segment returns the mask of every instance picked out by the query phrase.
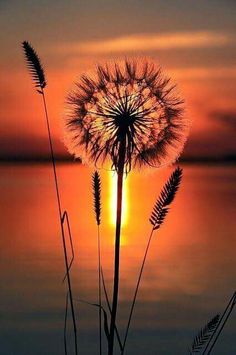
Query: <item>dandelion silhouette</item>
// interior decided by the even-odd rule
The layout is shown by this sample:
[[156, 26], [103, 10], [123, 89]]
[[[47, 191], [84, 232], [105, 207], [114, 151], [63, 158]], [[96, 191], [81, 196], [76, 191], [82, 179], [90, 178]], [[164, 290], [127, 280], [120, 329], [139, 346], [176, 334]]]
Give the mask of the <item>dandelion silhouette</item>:
[[122, 160], [124, 161], [125, 171], [130, 171], [132, 166], [147, 164], [158, 166], [165, 165], [175, 160], [181, 152], [186, 139], [187, 121], [182, 117], [183, 108], [182, 101], [174, 92], [174, 86], [170, 84], [170, 80], [162, 75], [161, 69], [149, 62], [142, 62], [126, 61], [120, 65], [115, 64], [110, 66], [98, 66], [94, 76], [82, 76], [75, 89], [68, 97], [69, 108], [70, 112], [66, 122], [66, 143], [71, 153], [87, 162], [103, 164], [107, 160], [111, 160], [111, 167], [118, 171]]
[[115, 246], [114, 277], [109, 343], [109, 355], [113, 355], [114, 341], [114, 335], [118, 300], [119, 282], [119, 261], [123, 181], [123, 175], [128, 173], [134, 167], [140, 167], [144, 165], [159, 167], [175, 161], [181, 152], [187, 136], [188, 122], [183, 116], [183, 102], [175, 93], [175, 86], [171, 85], [169, 78], [164, 77], [160, 68], [148, 61], [126, 61], [120, 64], [99, 65], [92, 76], [83, 75], [73, 91], [68, 96], [68, 116], [66, 120], [66, 135], [65, 142], [70, 152], [76, 157], [81, 158], [83, 162], [91, 163], [97, 166], [107, 166], [117, 172], [117, 200]]

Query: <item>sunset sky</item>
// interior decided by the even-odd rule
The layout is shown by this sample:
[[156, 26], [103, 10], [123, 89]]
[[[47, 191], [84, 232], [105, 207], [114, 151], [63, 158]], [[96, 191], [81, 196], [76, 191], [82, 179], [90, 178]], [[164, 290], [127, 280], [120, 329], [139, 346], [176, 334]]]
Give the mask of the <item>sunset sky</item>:
[[189, 156], [208, 156], [217, 157], [236, 153], [235, 135], [236, 129], [236, 2], [232, 0], [199, 1], [191, 0], [125, 0], [58, 1], [14, 0], [8, 1], [0, 0], [1, 56], [1, 74], [0, 111], [1, 125], [0, 136], [1, 148], [0, 157], [13, 156], [45, 156], [48, 151], [47, 137], [40, 96], [36, 94], [25, 64], [20, 42], [27, 40], [35, 47], [43, 62], [48, 83], [47, 96], [54, 140], [58, 154], [65, 154], [66, 150], [62, 143], [62, 120], [64, 113], [66, 96], [81, 73], [92, 69], [95, 63], [131, 56], [139, 56], [150, 57], [162, 66], [165, 72], [173, 78], [186, 102], [186, 113], [192, 121], [191, 133], [185, 152]]

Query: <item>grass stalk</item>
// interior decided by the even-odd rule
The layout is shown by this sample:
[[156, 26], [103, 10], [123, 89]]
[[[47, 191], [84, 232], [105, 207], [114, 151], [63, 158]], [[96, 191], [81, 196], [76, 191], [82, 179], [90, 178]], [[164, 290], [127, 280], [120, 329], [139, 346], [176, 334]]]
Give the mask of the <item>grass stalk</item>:
[[[64, 218], [67, 217], [67, 223], [72, 249], [72, 255], [73, 253], [73, 249], [71, 237], [68, 217], [66, 212], [62, 214], [61, 202], [60, 197], [56, 167], [54, 152], [53, 147], [48, 113], [46, 99], [45, 95], [44, 90], [47, 84], [45, 75], [44, 70], [39, 57], [33, 47], [27, 41], [23, 41], [22, 44], [28, 68], [38, 93], [42, 96], [45, 115], [47, 128], [50, 151], [52, 165], [53, 169], [54, 179], [58, 209], [62, 240], [66, 271], [67, 280], [68, 288], [69, 298], [71, 309], [74, 333], [75, 354], [78, 355], [77, 336], [77, 331], [73, 300], [72, 293], [72, 289], [69, 271], [71, 264], [73, 260], [73, 255], [69, 266], [67, 253], [64, 226]], [[66, 311], [67, 314], [67, 308]]]
[[101, 294], [101, 252], [100, 233], [100, 229], [98, 224], [97, 226], [98, 245], [98, 287], [98, 292], [99, 310], [99, 351], [100, 355], [102, 354], [102, 312], [101, 305], [102, 307]]
[[98, 172], [96, 170], [92, 177], [93, 187], [94, 205], [94, 209], [97, 227], [97, 239], [98, 261], [98, 301], [99, 311], [98, 309], [99, 315], [99, 354], [101, 355], [102, 353], [102, 310], [101, 289], [101, 245], [100, 234], [101, 212], [101, 180]]
[[67, 324], [68, 308], [68, 291], [66, 294], [66, 301], [65, 310], [64, 325], [64, 351], [65, 355], [67, 355], [68, 354], [67, 349]]
[[[69, 219], [69, 216], [67, 212], [68, 211], [64, 211], [62, 218], [62, 220], [63, 226], [65, 222], [66, 223], [69, 237], [70, 244], [72, 256], [70, 261], [69, 264], [68, 271], [70, 271], [70, 269], [74, 260], [74, 252], [73, 239], [71, 231], [70, 223]], [[63, 284], [67, 277], [67, 273], [66, 273], [63, 279]]]
[[71, 309], [73, 326], [74, 336], [74, 342], [75, 354], [78, 355], [77, 332], [77, 328], [74, 308], [73, 297], [71, 282], [69, 270], [69, 264], [68, 260], [66, 244], [64, 226], [64, 222], [63, 224], [64, 218], [62, 212], [60, 196], [58, 182], [54, 152], [53, 147], [50, 127], [47, 107], [46, 100], [43, 88], [42, 87], [42, 92], [43, 102], [46, 120], [48, 134], [51, 157], [51, 158], [53, 170], [54, 178], [56, 193], [58, 209], [60, 220], [60, 222], [62, 241], [64, 255], [64, 259], [66, 268], [67, 281], [69, 297], [70, 305]]
[[148, 241], [145, 251], [139, 274], [135, 290], [133, 299], [130, 310], [128, 321], [125, 333], [124, 341], [122, 346], [122, 350], [121, 354], [123, 355], [125, 351], [125, 348], [127, 340], [129, 330], [132, 317], [135, 305], [138, 292], [142, 276], [147, 257], [151, 242], [153, 236], [154, 228], [152, 228]]
[[[207, 355], [211, 354], [212, 351], [219, 337], [225, 326], [226, 322], [227, 322], [236, 303], [236, 292], [234, 292], [234, 293], [230, 299], [220, 319], [218, 325], [215, 330], [206, 346], [206, 347], [203, 352], [202, 355], [207, 354]], [[210, 347], [210, 344], [214, 337], [215, 335], [215, 338]], [[218, 334], [217, 332], [218, 330]], [[209, 351], [208, 349], [209, 347]]]
[[171, 175], [162, 190], [160, 195], [155, 204], [150, 218], [150, 222], [153, 226], [149, 237], [145, 251], [140, 270], [132, 302], [125, 334], [121, 355], [124, 354], [129, 330], [132, 317], [136, 301], [143, 272], [151, 242], [153, 235], [154, 231], [160, 228], [161, 224], [162, 225], [169, 210], [169, 206], [173, 201], [180, 184], [182, 177], [182, 171], [178, 166]]

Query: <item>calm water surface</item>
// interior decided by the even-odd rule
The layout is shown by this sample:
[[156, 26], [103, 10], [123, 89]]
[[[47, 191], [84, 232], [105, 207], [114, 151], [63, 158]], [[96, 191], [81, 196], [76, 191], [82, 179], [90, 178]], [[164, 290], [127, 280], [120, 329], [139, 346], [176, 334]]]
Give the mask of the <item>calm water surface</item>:
[[[127, 355], [187, 354], [194, 335], [212, 316], [222, 311], [236, 286], [236, 167], [184, 166], [184, 177], [183, 182], [164, 225], [154, 236], [144, 274], [127, 345]], [[18, 166], [2, 165], [0, 169], [1, 211], [0, 267], [1, 279], [0, 308], [0, 355], [58, 355], [63, 354], [63, 331], [66, 287], [62, 282], [64, 271], [62, 247], [51, 167], [47, 165]], [[63, 207], [68, 210], [71, 221], [76, 259], [73, 265], [72, 275], [78, 322], [80, 354], [98, 354], [97, 309], [78, 300], [97, 302], [97, 244], [96, 227], [92, 210], [91, 170], [78, 165], [59, 165], [58, 170], [62, 203]], [[122, 336], [127, 320], [127, 315], [145, 245], [151, 229], [148, 219], [158, 193], [171, 172], [171, 168], [160, 171], [130, 174], [125, 183], [124, 214], [121, 255], [121, 288], [119, 297], [118, 324]], [[110, 172], [102, 171], [102, 223], [101, 227], [102, 249], [102, 262], [108, 290], [110, 295], [112, 278], [115, 192], [115, 179]], [[236, 309], [232, 315], [219, 341], [214, 354], [236, 355]]]

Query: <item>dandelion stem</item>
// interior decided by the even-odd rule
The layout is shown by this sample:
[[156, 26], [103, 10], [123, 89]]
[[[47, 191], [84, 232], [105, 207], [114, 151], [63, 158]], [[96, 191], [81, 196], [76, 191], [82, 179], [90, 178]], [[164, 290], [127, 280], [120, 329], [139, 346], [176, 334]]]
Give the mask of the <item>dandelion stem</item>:
[[[106, 287], [104, 276], [102, 268], [101, 269], [101, 273], [103, 286], [106, 300], [107, 304], [110, 314], [111, 314], [111, 308], [107, 292]], [[121, 352], [122, 350], [122, 345], [118, 330], [115, 324], [115, 330], [117, 338], [120, 348]]]
[[125, 140], [123, 139], [120, 144], [119, 153], [119, 158], [117, 176], [117, 202], [116, 221], [115, 244], [115, 251], [114, 270], [114, 274], [113, 297], [112, 304], [111, 319], [110, 328], [109, 349], [108, 354], [113, 355], [114, 347], [114, 334], [116, 322], [117, 306], [118, 302], [119, 282], [119, 272], [120, 250], [120, 237], [121, 227], [122, 205], [123, 183], [123, 178], [125, 158]]
[[123, 345], [122, 347], [123, 349], [121, 353], [123, 355], [125, 351], [125, 347], [128, 335], [130, 325], [135, 304], [139, 288], [140, 283], [144, 268], [148, 252], [152, 238], [154, 230], [154, 228], [153, 228], [150, 234], [149, 238], [144, 255], [138, 278], [134, 294], [133, 300], [131, 306], [126, 330]]
[[68, 287], [69, 297], [71, 309], [73, 325], [74, 335], [75, 350], [75, 354], [78, 355], [77, 334], [77, 329], [73, 302], [72, 289], [69, 271], [69, 266], [66, 245], [64, 227], [63, 222], [63, 218], [61, 204], [59, 191], [57, 174], [54, 154], [51, 134], [48, 114], [46, 100], [43, 88], [42, 89], [42, 95], [45, 114], [48, 134], [51, 157], [51, 158], [53, 169], [54, 179], [56, 191], [57, 200], [59, 216], [60, 218], [60, 223], [62, 239], [64, 255], [66, 270]]

